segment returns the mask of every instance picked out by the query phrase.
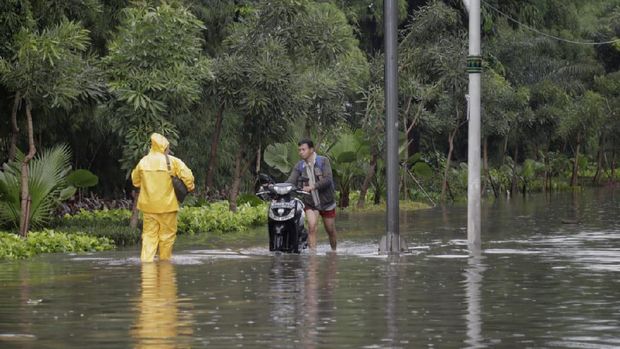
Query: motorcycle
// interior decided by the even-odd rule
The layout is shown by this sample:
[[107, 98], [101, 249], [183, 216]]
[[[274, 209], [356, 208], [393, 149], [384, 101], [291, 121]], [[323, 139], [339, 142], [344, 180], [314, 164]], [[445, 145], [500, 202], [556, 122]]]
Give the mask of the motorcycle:
[[302, 195], [309, 195], [309, 193], [303, 191], [294, 185], [289, 183], [275, 183], [268, 175], [260, 174], [259, 179], [262, 184], [256, 195], [263, 200], [269, 202], [268, 211], [269, 250], [290, 253], [299, 253], [307, 247], [307, 241], [308, 233], [304, 225], [305, 221], [304, 204], [298, 197]]

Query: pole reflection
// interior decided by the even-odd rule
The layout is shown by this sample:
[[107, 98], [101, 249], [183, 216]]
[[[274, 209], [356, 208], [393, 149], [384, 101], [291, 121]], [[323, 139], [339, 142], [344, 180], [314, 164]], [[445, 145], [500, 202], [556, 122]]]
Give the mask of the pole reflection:
[[190, 347], [188, 345], [184, 345], [179, 341], [179, 336], [191, 336], [192, 330], [190, 319], [183, 319], [179, 310], [177, 294], [177, 283], [174, 265], [168, 262], [160, 262], [158, 263], [142, 263], [141, 268], [141, 293], [138, 305], [138, 316], [135, 326], [132, 331], [132, 335], [136, 341], [135, 348], [148, 348], [161, 349]]
[[398, 293], [400, 276], [401, 275], [400, 270], [401, 266], [399, 254], [388, 255], [386, 269], [386, 283], [385, 287], [386, 295], [385, 315], [387, 331], [386, 338], [391, 343], [392, 347], [398, 343], [398, 313], [399, 297]]
[[487, 346], [483, 344], [482, 330], [481, 307], [481, 284], [483, 280], [483, 273], [486, 269], [486, 265], [483, 263], [484, 257], [475, 256], [468, 259], [468, 265], [464, 273], [465, 279], [465, 283], [467, 310], [465, 317], [467, 325], [467, 338], [465, 341], [467, 348], [483, 348]]

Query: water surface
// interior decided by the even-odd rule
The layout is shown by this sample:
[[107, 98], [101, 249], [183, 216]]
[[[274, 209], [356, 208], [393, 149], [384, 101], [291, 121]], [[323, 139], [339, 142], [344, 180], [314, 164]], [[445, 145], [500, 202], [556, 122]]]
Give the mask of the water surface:
[[26, 261], [0, 263], [0, 348], [188, 348], [192, 347], [245, 348], [474, 348], [495, 347], [620, 348], [620, 191], [610, 189], [496, 202], [483, 207], [483, 256], [470, 258], [466, 249], [466, 207], [460, 205], [401, 214], [401, 233], [408, 243], [410, 254], [387, 258], [375, 252], [384, 228], [383, 214], [340, 214], [337, 222], [340, 234], [339, 253], [331, 254], [324, 236], [316, 254], [274, 255], [266, 251], [266, 236], [255, 234], [230, 246], [201, 244], [199, 239], [180, 238], [172, 263], [139, 264], [137, 248], [85, 255], [46, 255]]

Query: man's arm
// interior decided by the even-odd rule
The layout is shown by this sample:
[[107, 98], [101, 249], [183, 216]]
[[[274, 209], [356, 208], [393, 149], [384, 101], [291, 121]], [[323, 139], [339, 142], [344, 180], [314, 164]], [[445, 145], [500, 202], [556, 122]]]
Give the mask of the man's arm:
[[290, 174], [288, 180], [287, 178], [286, 183], [291, 183], [289, 184], [297, 185], [297, 182], [300, 175], [300, 173], [297, 169], [297, 163], [293, 168]]

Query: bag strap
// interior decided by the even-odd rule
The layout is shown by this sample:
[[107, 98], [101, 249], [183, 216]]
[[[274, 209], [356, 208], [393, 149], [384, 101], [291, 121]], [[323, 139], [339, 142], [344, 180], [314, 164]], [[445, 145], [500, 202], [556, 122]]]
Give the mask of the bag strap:
[[173, 177], [173, 174], [171, 168], [169, 156], [166, 154], [165, 154], [167, 166], [168, 171], [171, 177]]
[[321, 156], [317, 154], [317, 156], [315, 162], [315, 163], [321, 170], [322, 172], [324, 169], [324, 161], [323, 156]]

